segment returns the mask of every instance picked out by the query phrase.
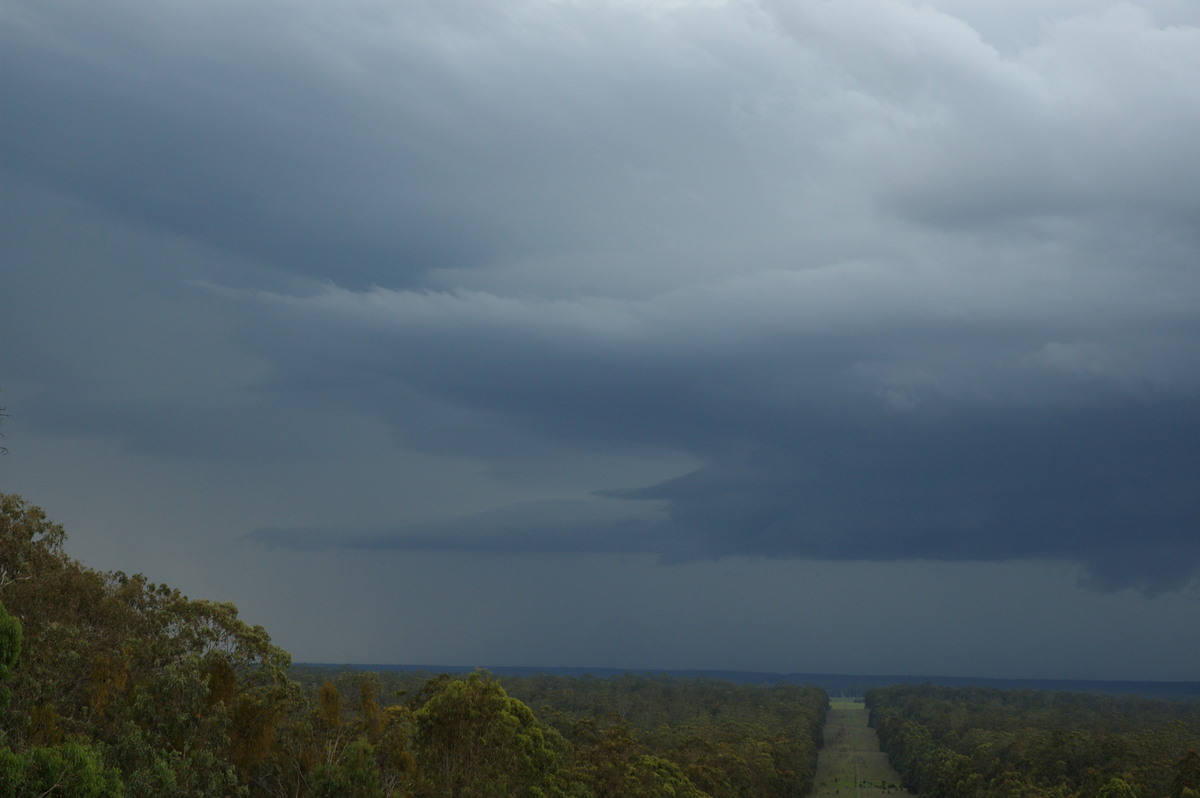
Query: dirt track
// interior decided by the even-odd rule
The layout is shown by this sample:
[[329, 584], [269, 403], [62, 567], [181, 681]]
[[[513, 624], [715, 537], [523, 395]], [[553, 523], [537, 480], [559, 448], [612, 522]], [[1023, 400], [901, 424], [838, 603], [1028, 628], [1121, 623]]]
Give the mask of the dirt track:
[[824, 733], [825, 743], [819, 755], [813, 798], [877, 798], [909, 794], [900, 786], [900, 777], [891, 767], [885, 754], [880, 751], [876, 734], [867, 724], [868, 714], [862, 703], [835, 700], [826, 722]]

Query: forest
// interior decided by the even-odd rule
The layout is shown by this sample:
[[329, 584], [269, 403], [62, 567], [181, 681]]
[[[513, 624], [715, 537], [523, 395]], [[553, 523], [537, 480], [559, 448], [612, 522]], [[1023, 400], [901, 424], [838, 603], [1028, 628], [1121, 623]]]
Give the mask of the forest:
[[[93, 570], [65, 554], [63, 528], [18, 495], [0, 498], [0, 796], [111, 798], [118, 796], [444, 798], [794, 798], [811, 793], [829, 700], [822, 688], [783, 683], [743, 684], [717, 679], [626, 674], [606, 677], [537, 675], [495, 677], [484, 671], [457, 675], [295, 665], [263, 628], [245, 623], [231, 603], [193, 599], [143, 576]], [[1200, 702], [1113, 695], [922, 684], [873, 688], [865, 695], [872, 725], [908, 791], [930, 798], [1200, 798]]]
[[877, 688], [867, 692], [866, 702], [881, 744], [909, 790], [926, 798], [1011, 798], [1015, 796], [1137, 798], [1200, 798], [1200, 701], [1150, 700], [1138, 697], [1043, 691], [939, 687], [927, 684]]
[[753, 686], [712, 680], [635, 676], [606, 679], [542, 676], [498, 680], [484, 671], [467, 675], [375, 673], [292, 666], [289, 654], [271, 642], [266, 630], [243, 621], [231, 603], [193, 599], [143, 576], [93, 570], [64, 553], [65, 530], [17, 495], [2, 495], [0, 510], [0, 796], [67, 796], [71, 798], [190, 796], [485, 798], [659, 798], [772, 798], [807, 794], [811, 789], [828, 697], [820, 688], [789, 685]]

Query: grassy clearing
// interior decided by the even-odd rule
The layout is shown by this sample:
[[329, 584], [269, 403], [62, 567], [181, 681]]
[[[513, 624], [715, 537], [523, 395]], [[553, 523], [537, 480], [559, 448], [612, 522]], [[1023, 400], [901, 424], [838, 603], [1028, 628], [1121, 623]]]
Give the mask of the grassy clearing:
[[861, 700], [847, 699], [833, 699], [824, 732], [825, 744], [820, 753], [813, 794], [814, 798], [880, 798], [891, 795], [907, 795], [906, 791], [901, 788], [899, 775], [890, 767], [885, 754], [880, 751], [876, 734], [867, 724], [868, 714]]

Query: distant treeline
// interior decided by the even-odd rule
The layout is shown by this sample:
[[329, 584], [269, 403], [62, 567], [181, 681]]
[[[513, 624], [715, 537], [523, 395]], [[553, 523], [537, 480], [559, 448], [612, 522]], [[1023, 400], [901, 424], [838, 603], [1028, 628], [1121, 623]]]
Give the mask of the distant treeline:
[[1148, 700], [1143, 698], [1025, 690], [904, 685], [870, 690], [865, 698], [883, 747], [908, 789], [926, 798], [1011, 798], [1018, 796], [1125, 798], [1200, 798], [1200, 701]]
[[[639, 670], [604, 668], [561, 667], [551, 668], [503, 667], [489, 666], [489, 670], [501, 679], [512, 676], [546, 675], [605, 678], [630, 674], [728, 681], [740, 684], [768, 685], [783, 684], [812, 685], [823, 689], [833, 697], [862, 697], [868, 689], [904, 684], [930, 684], [952, 687], [989, 687], [1008, 690], [1041, 690], [1061, 692], [1079, 692], [1177, 699], [1200, 698], [1200, 681], [1151, 681], [1048, 679], [1026, 679], [921, 675], [869, 675], [810, 673], [781, 673], [731, 670]], [[475, 667], [456, 667], [382, 664], [368, 665], [337, 665], [337, 668], [382, 672], [403, 671], [431, 674], [445, 672], [469, 674]], [[335, 667], [331, 664], [315, 665], [311, 667]]]
[[211, 796], [478, 798], [723, 798], [803, 796], [811, 787], [827, 699], [819, 687], [763, 686], [639, 676], [605, 679], [548, 676], [499, 680], [484, 672], [454, 676], [290, 668], [290, 657], [260, 628], [242, 622], [233, 604], [194, 600], [138, 575], [96, 572], [64, 554], [64, 530], [18, 496], [0, 495], [0, 795], [84, 798]]

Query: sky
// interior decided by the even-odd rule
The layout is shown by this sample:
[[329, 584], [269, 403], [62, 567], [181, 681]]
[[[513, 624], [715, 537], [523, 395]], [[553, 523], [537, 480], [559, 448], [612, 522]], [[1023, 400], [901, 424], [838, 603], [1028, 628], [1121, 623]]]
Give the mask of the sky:
[[4, 409], [0, 491], [21, 494], [67, 528], [68, 552], [93, 568], [140, 572], [196, 597], [232, 601], [299, 661], [1154, 680], [1200, 680], [1200, 4], [1187, 0], [837, 0], [192, 0], [0, 0], [0, 404]]

